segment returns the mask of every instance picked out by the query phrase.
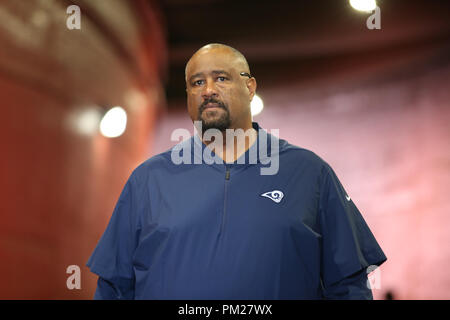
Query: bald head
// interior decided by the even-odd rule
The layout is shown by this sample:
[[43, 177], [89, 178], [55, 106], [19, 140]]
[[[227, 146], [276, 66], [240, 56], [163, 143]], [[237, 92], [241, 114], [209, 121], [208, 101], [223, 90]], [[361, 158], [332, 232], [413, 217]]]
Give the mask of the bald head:
[[206, 54], [213, 54], [216, 52], [225, 53], [223, 54], [228, 54], [233, 58], [229, 61], [234, 64], [244, 72], [251, 74], [249, 66], [247, 61], [244, 55], [236, 49], [230, 46], [224, 44], [216, 43], [212, 43], [204, 46], [197, 50], [192, 56], [187, 63], [185, 69], [185, 78], [187, 82], [187, 72], [190, 64], [192, 60], [199, 56]]

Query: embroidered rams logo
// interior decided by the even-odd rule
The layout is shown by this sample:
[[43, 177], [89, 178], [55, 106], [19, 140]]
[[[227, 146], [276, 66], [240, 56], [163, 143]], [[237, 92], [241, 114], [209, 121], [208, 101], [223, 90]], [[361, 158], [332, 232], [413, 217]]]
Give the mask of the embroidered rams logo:
[[275, 190], [271, 191], [261, 194], [261, 196], [266, 197], [272, 200], [277, 203], [280, 203], [282, 199], [284, 196], [283, 192], [278, 190]]

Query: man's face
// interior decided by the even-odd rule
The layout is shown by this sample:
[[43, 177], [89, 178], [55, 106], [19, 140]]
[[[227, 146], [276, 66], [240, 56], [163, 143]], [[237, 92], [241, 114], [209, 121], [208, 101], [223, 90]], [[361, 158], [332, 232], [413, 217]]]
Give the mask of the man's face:
[[247, 72], [245, 63], [230, 50], [226, 48], [212, 48], [208, 49], [203, 49], [195, 54], [188, 63], [186, 70], [186, 83], [188, 112], [193, 122], [197, 120], [202, 121], [202, 130], [204, 131], [210, 128], [215, 128], [223, 131], [228, 128], [242, 128], [246, 129], [251, 123], [250, 101], [253, 97], [256, 87], [256, 83], [255, 79], [241, 76], [239, 72]]

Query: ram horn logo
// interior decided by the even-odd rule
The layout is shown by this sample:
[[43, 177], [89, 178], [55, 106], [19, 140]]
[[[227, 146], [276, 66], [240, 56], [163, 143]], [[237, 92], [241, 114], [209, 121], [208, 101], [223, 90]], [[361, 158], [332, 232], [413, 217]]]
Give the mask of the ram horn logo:
[[284, 196], [283, 192], [278, 190], [273, 190], [275, 191], [272, 191], [261, 194], [261, 196], [266, 197], [272, 200], [277, 203], [280, 203], [282, 199]]

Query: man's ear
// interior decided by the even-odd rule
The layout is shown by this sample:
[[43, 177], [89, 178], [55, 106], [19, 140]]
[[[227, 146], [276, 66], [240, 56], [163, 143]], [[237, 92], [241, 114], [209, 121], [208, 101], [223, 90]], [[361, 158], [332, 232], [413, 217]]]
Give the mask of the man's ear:
[[249, 91], [250, 96], [250, 100], [252, 100], [256, 92], [257, 84], [256, 80], [253, 76], [252, 78], [248, 79], [246, 84]]

